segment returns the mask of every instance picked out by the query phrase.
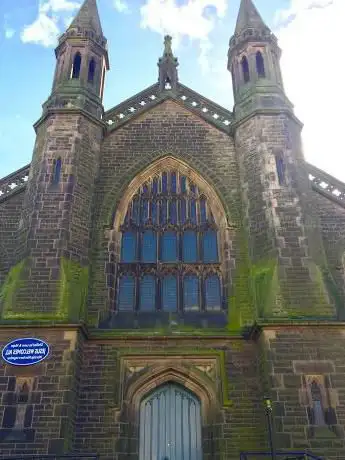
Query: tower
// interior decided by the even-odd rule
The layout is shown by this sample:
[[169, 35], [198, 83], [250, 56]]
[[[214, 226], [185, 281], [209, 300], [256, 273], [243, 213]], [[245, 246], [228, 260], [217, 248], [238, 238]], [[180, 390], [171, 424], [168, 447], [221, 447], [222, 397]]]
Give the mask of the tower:
[[262, 19], [251, 0], [242, 0], [234, 34], [230, 40], [228, 56], [228, 69], [232, 75], [235, 105], [233, 131], [238, 158], [243, 195], [243, 217], [252, 267], [251, 272], [251, 281], [254, 285], [255, 300], [259, 318], [281, 317], [296, 318], [333, 317], [334, 309], [324, 284], [323, 275], [327, 270], [317, 217], [312, 207], [311, 191], [301, 145], [301, 124], [294, 114], [292, 105], [285, 95], [279, 63], [281, 53], [276, 38]]
[[43, 105], [43, 114], [34, 126], [37, 134], [18, 232], [17, 264], [10, 273], [7, 282], [15, 291], [15, 295], [4, 295], [2, 314], [4, 318], [29, 318], [65, 320], [79, 317], [82, 313], [87, 290], [92, 202], [95, 180], [97, 176], [103, 128], [101, 118], [103, 113], [102, 100], [105, 72], [109, 67], [106, 41], [102, 31], [95, 0], [85, 0], [73, 22], [60, 39], [55, 51], [57, 62], [51, 95]]

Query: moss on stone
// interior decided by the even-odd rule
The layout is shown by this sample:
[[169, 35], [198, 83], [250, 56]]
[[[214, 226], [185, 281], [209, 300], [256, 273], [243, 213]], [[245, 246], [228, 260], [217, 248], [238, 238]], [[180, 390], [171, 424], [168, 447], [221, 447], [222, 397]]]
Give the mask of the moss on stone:
[[29, 282], [26, 270], [29, 262], [26, 258], [11, 269], [0, 291], [0, 301], [2, 305], [1, 320], [3, 322], [21, 321], [34, 323], [46, 322], [78, 322], [85, 318], [86, 310], [86, 303], [88, 284], [88, 267], [82, 267], [79, 263], [63, 258], [60, 263], [60, 276], [57, 282], [58, 293], [55, 311], [47, 312], [37, 311], [29, 297], [25, 306], [18, 302], [17, 295], [21, 289], [25, 289]]
[[271, 316], [275, 306], [279, 290], [278, 269], [278, 264], [277, 259], [268, 259], [251, 266], [250, 278], [254, 295], [254, 300], [256, 307], [258, 317], [263, 318]]

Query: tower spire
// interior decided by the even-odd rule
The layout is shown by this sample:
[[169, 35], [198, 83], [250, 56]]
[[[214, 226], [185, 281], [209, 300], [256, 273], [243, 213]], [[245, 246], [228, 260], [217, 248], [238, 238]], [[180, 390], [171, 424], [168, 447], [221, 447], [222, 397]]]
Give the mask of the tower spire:
[[268, 29], [267, 25], [264, 22], [259, 13], [257, 9], [251, 0], [241, 0], [241, 2], [236, 24], [235, 34], [239, 34], [242, 30], [247, 29]]
[[80, 9], [68, 29], [69, 30], [71, 29], [86, 30], [94, 32], [97, 35], [102, 37], [103, 33], [99, 16], [98, 11], [96, 0], [85, 0]]
[[178, 60], [173, 54], [171, 46], [172, 37], [167, 34], [164, 38], [164, 49], [163, 56], [159, 59], [158, 63], [159, 71], [159, 86], [161, 91], [165, 89], [167, 85], [171, 85], [169, 89], [175, 89], [177, 85], [178, 81], [178, 74], [177, 69], [178, 65]]

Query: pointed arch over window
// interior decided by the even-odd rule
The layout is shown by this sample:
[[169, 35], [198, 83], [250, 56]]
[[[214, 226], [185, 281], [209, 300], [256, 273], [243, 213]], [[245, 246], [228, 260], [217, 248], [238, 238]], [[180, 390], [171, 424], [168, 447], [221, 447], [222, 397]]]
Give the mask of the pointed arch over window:
[[53, 167], [53, 181], [52, 179], [53, 184], [59, 184], [61, 175], [62, 161], [60, 156], [58, 159], [54, 160]]
[[259, 78], [265, 78], [265, 70], [264, 59], [262, 53], [259, 51], [257, 51], [256, 56], [256, 68]]
[[[168, 157], [158, 161], [132, 181], [119, 205], [119, 211], [115, 214], [114, 229], [116, 234], [122, 234], [120, 266], [115, 271], [119, 288], [115, 309], [123, 311], [189, 311], [202, 311], [221, 309], [222, 261], [218, 254], [218, 234], [225, 231], [227, 224], [224, 210], [217, 196], [208, 184], [189, 167], [172, 158]], [[213, 273], [205, 277], [205, 272], [211, 269]], [[125, 301], [125, 295], [130, 299]]]
[[80, 53], [78, 52], [77, 52], [74, 57], [73, 62], [71, 76], [72, 79], [78, 79], [80, 76], [81, 66], [82, 58]]
[[241, 64], [243, 79], [245, 83], [249, 82], [250, 81], [250, 77], [248, 60], [246, 56], [243, 56], [241, 60]]
[[96, 67], [96, 63], [94, 59], [93, 57], [89, 63], [88, 72], [88, 82], [92, 83], [94, 82]]

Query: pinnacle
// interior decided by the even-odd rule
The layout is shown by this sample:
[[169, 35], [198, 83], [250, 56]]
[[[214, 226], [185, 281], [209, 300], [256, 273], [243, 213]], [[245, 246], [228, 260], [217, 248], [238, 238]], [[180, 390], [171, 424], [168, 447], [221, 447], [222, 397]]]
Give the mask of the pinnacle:
[[96, 0], [85, 0], [76, 16], [73, 20], [69, 28], [78, 28], [86, 30], [91, 30], [98, 35], [103, 35], [101, 24], [98, 12]]
[[258, 11], [252, 1], [253, 0], [241, 0], [241, 2], [235, 29], [235, 34], [239, 33], [243, 30], [249, 28], [260, 29], [264, 28], [268, 29], [266, 25], [262, 19]]

